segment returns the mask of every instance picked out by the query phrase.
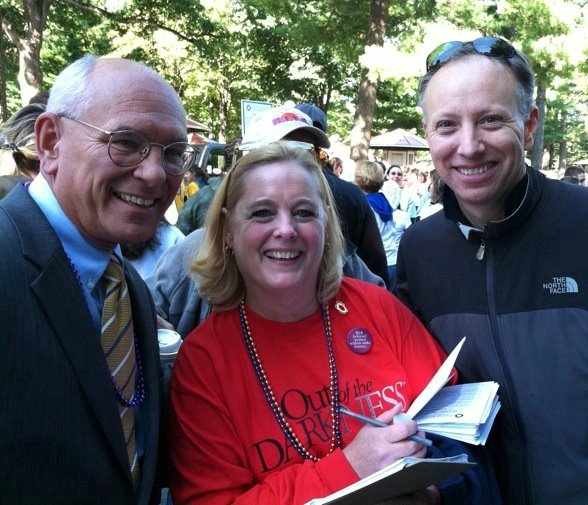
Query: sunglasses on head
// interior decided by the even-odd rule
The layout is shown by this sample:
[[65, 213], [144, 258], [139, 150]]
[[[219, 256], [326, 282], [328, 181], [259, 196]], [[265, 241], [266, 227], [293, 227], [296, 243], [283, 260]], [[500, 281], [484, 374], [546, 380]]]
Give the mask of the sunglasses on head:
[[450, 60], [453, 55], [463, 46], [472, 46], [476, 53], [489, 57], [500, 58], [510, 58], [518, 54], [514, 47], [503, 39], [495, 37], [482, 37], [471, 41], [466, 42], [456, 41], [451, 41], [440, 45], [429, 54], [426, 60], [426, 71], [434, 70]]
[[[250, 152], [263, 146], [268, 144], [268, 142], [259, 141], [261, 142], [251, 142], [238, 145], [233, 156], [232, 163], [229, 171], [233, 170], [237, 163], [237, 161]], [[307, 142], [291, 140], [280, 140], [274, 142], [279, 142], [295, 149], [301, 149], [310, 152], [319, 162], [318, 157], [317, 150], [313, 144]]]
[[[280, 142], [289, 146], [289, 147], [306, 150], [311, 152], [315, 152], [315, 146], [312, 144], [307, 142], [291, 140], [280, 140], [275, 142]], [[238, 150], [242, 152], [250, 152], [269, 143], [261, 140], [260, 142], [251, 142], [238, 145]]]
[[17, 145], [13, 143], [10, 143], [6, 144], [2, 144], [1, 147], [2, 150], [10, 150], [14, 152], [19, 152], [19, 149]]

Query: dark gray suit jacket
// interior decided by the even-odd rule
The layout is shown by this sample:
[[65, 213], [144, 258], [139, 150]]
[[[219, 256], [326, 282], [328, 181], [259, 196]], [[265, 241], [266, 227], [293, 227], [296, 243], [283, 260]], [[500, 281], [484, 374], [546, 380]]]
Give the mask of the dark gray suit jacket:
[[0, 503], [58, 505], [102, 504], [106, 505], [159, 503], [156, 476], [161, 407], [161, 375], [153, 304], [147, 288], [134, 269], [125, 269], [133, 310], [133, 319], [143, 365], [146, 384], [146, 400], [137, 415], [144, 442], [141, 485], [136, 493], [133, 488], [117, 405], [100, 342], [99, 333], [92, 321], [80, 286], [57, 236], [41, 211], [22, 185], [0, 202]]

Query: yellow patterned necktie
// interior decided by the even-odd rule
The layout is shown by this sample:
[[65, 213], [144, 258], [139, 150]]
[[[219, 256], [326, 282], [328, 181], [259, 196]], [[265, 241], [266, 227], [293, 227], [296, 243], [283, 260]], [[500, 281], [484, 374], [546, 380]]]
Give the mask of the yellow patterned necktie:
[[[121, 263], [115, 255], [111, 253], [109, 264], [102, 278], [105, 291], [102, 315], [101, 343], [110, 373], [117, 400], [131, 472], [134, 482], [138, 483], [140, 475], [136, 444], [134, 415], [133, 406], [138, 404], [135, 392], [135, 372], [137, 362], [133, 330], [131, 306], [127, 285]], [[144, 391], [142, 391], [140, 396], [144, 396]]]

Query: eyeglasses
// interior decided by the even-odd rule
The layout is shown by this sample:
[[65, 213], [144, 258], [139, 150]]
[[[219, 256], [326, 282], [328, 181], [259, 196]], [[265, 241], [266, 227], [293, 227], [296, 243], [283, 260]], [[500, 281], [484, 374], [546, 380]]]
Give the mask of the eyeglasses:
[[389, 174], [390, 176], [397, 177], [402, 176], [402, 173], [400, 172], [390, 172]]
[[426, 71], [434, 70], [450, 60], [453, 55], [462, 47], [468, 45], [472, 46], [476, 53], [490, 57], [508, 59], [518, 54], [515, 48], [503, 39], [494, 37], [482, 37], [471, 41], [466, 42], [456, 41], [451, 41], [440, 45], [429, 54], [426, 60]]
[[123, 130], [112, 132], [61, 113], [59, 117], [65, 118], [96, 130], [108, 136], [108, 155], [115, 164], [122, 167], [131, 167], [139, 164], [148, 157], [152, 146], [158, 146], [162, 148], [162, 168], [167, 174], [175, 176], [184, 174], [191, 168], [195, 160], [197, 151], [193, 146], [186, 142], [175, 142], [166, 146], [158, 143], [151, 142], [142, 134], [133, 130]]

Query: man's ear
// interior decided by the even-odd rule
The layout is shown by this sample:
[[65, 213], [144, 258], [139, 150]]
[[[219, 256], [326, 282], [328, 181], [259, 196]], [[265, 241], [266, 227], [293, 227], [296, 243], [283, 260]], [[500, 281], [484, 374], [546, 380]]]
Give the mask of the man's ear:
[[35, 124], [36, 146], [40, 164], [41, 171], [49, 175], [55, 175], [57, 168], [57, 162], [59, 150], [60, 130], [60, 121], [58, 116], [52, 113], [46, 112], [38, 116]]
[[524, 146], [525, 150], [531, 149], [533, 145], [533, 138], [538, 126], [538, 111], [537, 107], [533, 107], [530, 112], [529, 117], [525, 122], [524, 127]]

